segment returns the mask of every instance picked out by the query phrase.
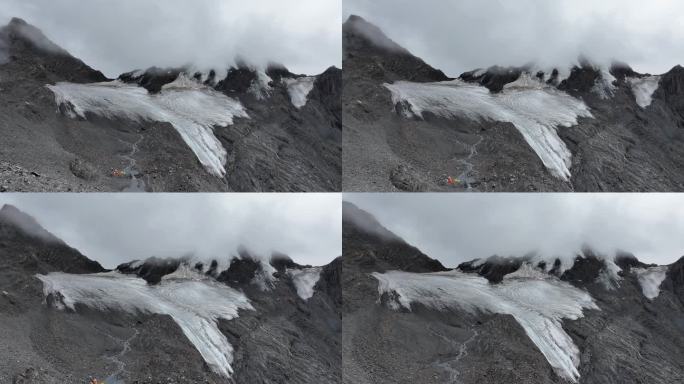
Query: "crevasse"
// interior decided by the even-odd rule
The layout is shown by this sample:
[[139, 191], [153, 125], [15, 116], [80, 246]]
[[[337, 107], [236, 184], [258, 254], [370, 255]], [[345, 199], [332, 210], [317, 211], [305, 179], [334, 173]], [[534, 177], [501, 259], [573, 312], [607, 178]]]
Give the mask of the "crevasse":
[[542, 278], [538, 275], [531, 277], [515, 277], [506, 279], [500, 284], [489, 284], [487, 280], [481, 277], [456, 271], [433, 273], [412, 273], [396, 271], [391, 271], [383, 274], [372, 273], [379, 282], [379, 294], [394, 293], [386, 296], [391, 307], [395, 309], [402, 307], [411, 310], [411, 303], [419, 303], [435, 310], [460, 310], [473, 314], [480, 312], [512, 315], [521, 326], [559, 376], [575, 382], [580, 378], [577, 368], [579, 362], [579, 350], [571, 338], [562, 328], [561, 319], [575, 320], [583, 316], [583, 309], [598, 309], [590, 295], [584, 291], [553, 277]]

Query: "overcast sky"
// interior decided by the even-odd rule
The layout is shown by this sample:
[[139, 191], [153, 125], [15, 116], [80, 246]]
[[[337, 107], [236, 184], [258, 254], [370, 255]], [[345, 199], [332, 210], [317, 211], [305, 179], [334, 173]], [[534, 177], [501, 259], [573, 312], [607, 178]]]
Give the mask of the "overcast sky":
[[391, 38], [430, 64], [443, 70], [449, 75], [455, 76], [472, 69], [494, 65], [521, 65], [533, 60], [543, 65], [563, 65], [575, 61], [581, 53], [598, 62], [609, 62], [614, 58], [624, 61], [640, 72], [663, 73], [678, 64], [684, 65], [684, 2], [680, 0], [514, 0], [344, 0], [344, 17], [356, 14], [379, 26]]
[[152, 256], [181, 256], [190, 253], [209, 258], [234, 255], [238, 246], [243, 245], [262, 255], [269, 256], [273, 250], [285, 253], [301, 264], [323, 265], [341, 255], [341, 194], [156, 194], [150, 195], [97, 193], [92, 194], [0, 194], [0, 206], [8, 202], [34, 217], [45, 228], [90, 258], [98, 261], [106, 267], [112, 268], [120, 263]]
[[334, 65], [341, 68], [341, 0], [152, 0], [1, 0], [0, 5], [0, 23], [5, 24], [14, 16], [20, 17], [40, 28], [53, 41], [94, 68], [102, 71], [111, 78], [127, 71], [155, 66], [177, 66], [191, 63], [206, 67], [226, 68], [238, 54], [256, 64], [263, 65], [270, 61], [280, 62], [296, 73], [317, 74]]
[[520, 256], [535, 250], [549, 257], [574, 255], [585, 244], [612, 255], [616, 248], [634, 253], [642, 262], [669, 264], [679, 259], [684, 252], [684, 194], [424, 194], [345, 194], [344, 199], [371, 213], [387, 228], [419, 248], [428, 255], [439, 260], [448, 267], [455, 267], [461, 262], [497, 254], [501, 256]]

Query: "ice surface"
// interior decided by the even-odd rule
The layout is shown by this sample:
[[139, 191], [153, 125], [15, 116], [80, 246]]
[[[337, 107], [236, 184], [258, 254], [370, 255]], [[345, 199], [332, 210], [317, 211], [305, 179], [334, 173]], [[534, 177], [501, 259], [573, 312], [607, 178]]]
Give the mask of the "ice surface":
[[459, 80], [443, 82], [431, 83], [398, 82], [384, 85], [392, 92], [393, 103], [407, 105], [411, 108], [404, 111], [407, 117], [415, 116], [422, 117], [424, 112], [430, 112], [445, 118], [458, 118], [463, 117], [478, 121], [482, 120], [508, 122], [515, 126], [552, 174], [566, 181], [570, 178], [571, 153], [556, 132], [558, 127], [569, 127], [577, 124], [578, 117], [593, 117], [588, 107], [580, 100], [549, 86], [519, 87], [510, 87], [497, 94], [490, 93], [487, 88], [478, 85], [468, 84]]
[[282, 79], [287, 86], [288, 92], [292, 103], [295, 107], [299, 109], [306, 105], [308, 95], [313, 88], [316, 77], [314, 76], [310, 76], [308, 77], [302, 77], [294, 79], [284, 78]]
[[636, 78], [627, 78], [627, 82], [629, 83], [638, 105], [642, 108], [648, 107], [652, 102], [652, 97], [655, 91], [658, 89], [661, 76], [646, 76], [648, 77]]
[[312, 297], [314, 293], [314, 288], [320, 277], [321, 269], [320, 267], [311, 267], [313, 268], [295, 269], [288, 269], [286, 273], [290, 276], [294, 284], [298, 294], [305, 301]]
[[632, 271], [636, 274], [642, 289], [643, 295], [651, 301], [659, 295], [660, 291], [659, 287], [666, 277], [668, 268], [667, 266], [655, 266], [657, 267], [643, 268], [632, 268]]
[[422, 274], [394, 271], [372, 274], [380, 282], [378, 287], [380, 295], [388, 293], [389, 305], [395, 309], [402, 307], [411, 310], [411, 303], [419, 303], [435, 310], [460, 310], [473, 314], [481, 312], [512, 315], [525, 331], [528, 336], [541, 352], [558, 375], [574, 382], [578, 381], [579, 350], [571, 338], [562, 328], [562, 319], [574, 320], [583, 316], [583, 308], [598, 309], [592, 298], [588, 293], [554, 277], [538, 278], [519, 277], [505, 279], [501, 284], [489, 284], [487, 280], [479, 276], [455, 271]]
[[64, 108], [70, 117], [86, 118], [86, 113], [93, 113], [109, 119], [124, 118], [136, 121], [151, 121], [168, 122], [176, 129], [182, 138], [195, 154], [202, 165], [211, 173], [220, 177], [226, 174], [224, 166], [227, 154], [225, 149], [213, 132], [214, 126], [227, 126], [232, 124], [235, 117], [248, 118], [247, 112], [239, 101], [235, 100], [202, 85], [181, 74], [177, 80], [164, 86], [159, 94], [150, 94], [142, 87], [125, 84], [119, 81], [88, 84], [61, 83], [46, 86], [54, 93], [56, 103]]
[[36, 275], [42, 281], [45, 296], [61, 297], [61, 302], [55, 302], [59, 307], [74, 310], [77, 303], [102, 311], [113, 310], [131, 313], [139, 313], [169, 315], [180, 327], [185, 335], [201, 355], [207, 364], [213, 371], [226, 377], [232, 374], [233, 347], [218, 328], [217, 319], [229, 320], [237, 317], [239, 309], [253, 309], [247, 297], [242, 293], [224, 285], [196, 274], [194, 278], [166, 278], [159, 285], [149, 286], [143, 279], [113, 272], [99, 274], [77, 275], [61, 273], [51, 273], [47, 275]]

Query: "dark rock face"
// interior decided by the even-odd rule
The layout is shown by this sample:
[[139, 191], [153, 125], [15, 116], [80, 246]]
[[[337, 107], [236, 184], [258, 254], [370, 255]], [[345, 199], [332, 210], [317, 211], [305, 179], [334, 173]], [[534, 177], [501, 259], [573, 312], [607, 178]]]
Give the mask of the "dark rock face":
[[160, 92], [163, 86], [176, 80], [179, 75], [184, 70], [176, 68], [163, 69], [161, 68], [153, 67], [148, 69], [138, 76], [136, 72], [131, 72], [125, 73], [119, 76], [119, 80], [124, 81], [122, 82], [136, 84], [146, 89], [150, 93], [154, 94]]
[[488, 69], [482, 74], [475, 77], [476, 71], [468, 72], [464, 73], [459, 77], [466, 82], [475, 82], [489, 89], [491, 92], [496, 93], [503, 90], [504, 85], [513, 82], [518, 79], [524, 69], [512, 67], [506, 68], [495, 66]]
[[450, 79], [442, 71], [434, 69], [391, 40], [377, 27], [367, 22], [363, 18], [353, 15], [343, 24], [343, 51], [344, 61], [343, 66], [346, 71], [347, 65], [359, 66], [374, 80], [380, 82], [392, 82], [398, 80], [404, 80], [421, 82], [442, 81]]
[[100, 264], [85, 257], [78, 251], [70, 247], [38, 224], [34, 218], [9, 205], [4, 205], [0, 211], [0, 260], [11, 269], [19, 268], [30, 273], [47, 273], [57, 271], [72, 273], [95, 273], [105, 271]]
[[684, 305], [684, 256], [676, 262], [669, 266], [666, 277], [661, 286], [662, 289], [666, 289], [673, 293], [676, 298]]
[[500, 283], [505, 275], [512, 273], [518, 270], [522, 264], [524, 260], [523, 258], [511, 258], [496, 256], [489, 257], [483, 264], [476, 265], [477, 260], [475, 260], [459, 264], [458, 269], [467, 273], [476, 273], [486, 278], [491, 283]]
[[368, 213], [359, 209], [351, 203], [345, 202], [343, 209], [343, 249], [345, 260], [354, 263], [363, 270], [383, 271], [388, 270], [400, 270], [410, 272], [435, 272], [448, 270], [438, 261], [430, 258], [417, 249], [384, 228]]
[[144, 279], [150, 285], [158, 284], [164, 276], [175, 272], [181, 264], [181, 259], [167, 258], [163, 259], [155, 257], [151, 257], [142, 262], [131, 262], [122, 264], [116, 267], [117, 271], [126, 274], [134, 274]]
[[233, 286], [247, 285], [253, 280], [260, 267], [259, 263], [255, 260], [251, 258], [234, 258], [231, 262], [229, 268], [219, 274], [217, 280]]

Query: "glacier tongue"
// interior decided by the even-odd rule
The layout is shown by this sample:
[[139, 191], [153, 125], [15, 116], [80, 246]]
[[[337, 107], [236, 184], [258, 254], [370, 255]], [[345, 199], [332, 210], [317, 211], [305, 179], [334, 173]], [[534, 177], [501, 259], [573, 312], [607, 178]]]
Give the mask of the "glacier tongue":
[[558, 127], [568, 127], [576, 125], [578, 117], [593, 117], [588, 107], [580, 100], [549, 86], [541, 86], [536, 82], [528, 86], [518, 86], [510, 87], [497, 94], [491, 94], [486, 87], [466, 83], [460, 80], [432, 83], [417, 83], [402, 81], [383, 85], [391, 91], [394, 104], [409, 104], [410, 110], [403, 111], [407, 117], [415, 116], [422, 117], [424, 112], [430, 112], [445, 118], [458, 118], [463, 117], [477, 121], [484, 120], [510, 122], [518, 129], [526, 141], [553, 175], [567, 181], [570, 177], [571, 153], [557, 133]]
[[583, 316], [583, 308], [598, 309], [590, 295], [586, 292], [553, 277], [543, 278], [510, 278], [497, 285], [489, 284], [487, 280], [481, 277], [456, 271], [423, 274], [394, 271], [372, 274], [379, 282], [378, 290], [381, 295], [393, 292], [397, 295], [386, 295], [390, 300], [389, 305], [396, 310], [402, 307], [411, 310], [411, 303], [418, 303], [437, 310], [462, 310], [472, 314], [482, 312], [512, 315], [523, 328], [528, 336], [541, 352], [558, 375], [574, 382], [578, 381], [579, 350], [571, 338], [562, 328], [561, 319], [577, 319]]
[[238, 317], [238, 309], [253, 309], [248, 299], [244, 294], [229, 287], [206, 278], [191, 278], [165, 279], [158, 285], [150, 286], [142, 279], [114, 272], [100, 274], [76, 275], [61, 273], [53, 273], [37, 276], [43, 283], [45, 297], [51, 294], [56, 297], [61, 295], [61, 302], [54, 302], [59, 308], [65, 307], [74, 310], [77, 303], [102, 311], [113, 310], [128, 312], [169, 315], [180, 327], [185, 335], [201, 355], [209, 367], [215, 372], [226, 377], [232, 374], [233, 347], [218, 328], [217, 319], [229, 320]]
[[240, 102], [182, 76], [178, 80], [164, 86], [160, 94], [149, 94], [144, 88], [116, 81], [90, 84], [77, 84], [64, 82], [46, 86], [54, 93], [56, 103], [64, 108], [72, 119], [78, 117], [85, 119], [88, 112], [110, 119], [123, 118], [135, 121], [149, 121], [168, 122], [176, 129], [182, 138], [195, 154], [202, 165], [210, 172], [219, 177], [225, 176], [226, 150], [213, 133], [214, 126], [227, 126], [232, 124], [235, 117], [248, 118], [247, 112]]

